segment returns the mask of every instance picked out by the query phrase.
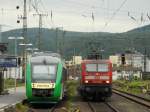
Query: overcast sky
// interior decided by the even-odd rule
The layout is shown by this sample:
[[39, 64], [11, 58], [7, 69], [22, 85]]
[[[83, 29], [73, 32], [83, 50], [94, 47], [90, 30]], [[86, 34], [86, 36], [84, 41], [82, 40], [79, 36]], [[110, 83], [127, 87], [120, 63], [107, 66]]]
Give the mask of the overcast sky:
[[[134, 28], [149, 24], [150, 22], [148, 15], [150, 18], [150, 0], [27, 0], [28, 2], [27, 6], [28, 14], [28, 27], [38, 27], [38, 16], [34, 16], [32, 15], [37, 13], [35, 11], [32, 6], [33, 5], [29, 5], [30, 1], [38, 1], [37, 6], [40, 12], [40, 13], [47, 14], [49, 15], [47, 17], [43, 17], [43, 27], [47, 28], [51, 28], [62, 27], [66, 30], [77, 31], [85, 31], [92, 32], [90, 31], [112, 32], [124, 32]], [[11, 29], [20, 28], [22, 27], [22, 19], [20, 24], [15, 23], [17, 22], [18, 16], [21, 16], [23, 12], [23, 0], [0, 0], [0, 24], [4, 24], [9, 26], [3, 26], [3, 31]], [[19, 4], [20, 8], [18, 11], [16, 8], [17, 4], [18, 6]], [[51, 10], [52, 12], [52, 20], [51, 17]], [[92, 17], [92, 12], [93, 14], [93, 20]]]

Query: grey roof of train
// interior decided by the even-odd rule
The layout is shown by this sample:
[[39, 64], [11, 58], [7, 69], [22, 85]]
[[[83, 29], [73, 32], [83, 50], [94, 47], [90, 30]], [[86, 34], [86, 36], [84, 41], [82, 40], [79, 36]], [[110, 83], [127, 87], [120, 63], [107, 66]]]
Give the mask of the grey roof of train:
[[46, 61], [46, 63], [57, 63], [61, 62], [61, 58], [59, 54], [55, 53], [35, 53], [37, 54], [33, 54], [31, 58], [31, 62], [34, 63], [44, 63], [42, 62]]
[[61, 58], [60, 54], [51, 52], [34, 52], [36, 53], [32, 54], [32, 57], [41, 56], [51, 56]]

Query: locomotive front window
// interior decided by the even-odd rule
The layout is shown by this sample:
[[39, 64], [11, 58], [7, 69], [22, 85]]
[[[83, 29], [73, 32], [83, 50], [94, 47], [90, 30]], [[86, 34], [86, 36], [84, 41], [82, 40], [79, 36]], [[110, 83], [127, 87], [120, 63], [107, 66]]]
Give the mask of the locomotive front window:
[[97, 65], [95, 64], [86, 64], [86, 71], [89, 72], [96, 72], [97, 70]]
[[86, 64], [86, 71], [89, 72], [108, 72], [108, 64]]
[[98, 72], [108, 72], [108, 64], [98, 64]]
[[42, 81], [46, 82], [51, 80], [55, 80], [56, 78], [56, 65], [33, 65], [32, 74], [32, 79], [33, 81], [44, 82]]

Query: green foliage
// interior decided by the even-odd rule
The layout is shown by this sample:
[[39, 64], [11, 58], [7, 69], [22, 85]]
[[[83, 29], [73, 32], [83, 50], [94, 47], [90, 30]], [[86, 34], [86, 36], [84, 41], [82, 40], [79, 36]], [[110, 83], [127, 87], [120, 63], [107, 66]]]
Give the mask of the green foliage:
[[19, 103], [16, 105], [16, 111], [19, 112], [27, 112], [28, 108], [26, 105], [21, 105], [23, 104]]
[[[74, 47], [76, 51], [76, 55], [80, 55], [85, 56], [87, 55], [88, 47], [89, 46], [88, 43], [91, 42], [99, 42], [99, 46], [98, 47], [103, 49], [105, 50], [103, 53], [103, 57], [105, 57], [115, 53], [122, 52], [127, 49], [134, 48], [139, 51], [143, 53], [144, 53], [144, 48], [148, 48], [149, 46], [150, 40], [149, 35], [150, 37], [150, 25], [147, 25], [147, 26], [122, 33], [117, 33], [97, 32], [94, 33], [90, 32], [76, 32], [66, 31], [65, 34], [64, 39], [62, 35], [63, 33], [60, 29], [58, 32], [58, 42], [57, 40], [58, 45], [58, 49], [63, 49], [63, 39], [64, 41], [64, 52], [65, 56], [63, 56], [67, 59], [71, 57], [74, 53], [74, 49], [73, 51]], [[56, 30], [54, 29], [47, 29], [43, 28], [42, 38], [41, 40], [42, 46], [42, 50], [48, 50], [57, 52], [56, 51]], [[14, 36], [19, 37], [23, 33], [19, 33], [23, 31], [20, 29], [16, 29], [18, 30], [13, 30], [5, 32], [2, 33], [3, 38], [3, 42], [8, 42], [9, 44], [9, 49], [8, 47], [9, 53], [13, 54], [14, 52], [13, 47], [14, 49], [14, 43], [7, 40], [9, 36]], [[27, 35], [29, 42], [34, 43], [35, 47], [37, 47], [36, 43], [37, 39], [38, 32], [38, 28], [28, 28], [28, 35]], [[17, 50], [21, 53], [21, 49]], [[149, 53], [150, 53], [149, 49], [148, 52]]]
[[77, 82], [79, 81], [70, 80], [69, 81], [68, 80], [66, 84], [67, 94], [67, 98], [66, 107], [68, 111], [69, 112], [75, 112], [76, 108], [77, 109], [79, 108], [77, 106], [73, 104], [73, 102], [76, 98], [77, 94], [77, 88], [79, 83]]
[[122, 80], [117, 80], [113, 82], [114, 87], [124, 91], [133, 93], [134, 94], [140, 94], [144, 92], [141, 90], [146, 89], [148, 89], [146, 90], [150, 89], [150, 81], [149, 80], [145, 81], [139, 80], [128, 81]]
[[76, 96], [77, 92], [78, 81], [75, 81], [71, 80], [66, 82], [68, 83], [66, 84], [67, 86], [66, 85], [67, 91], [67, 96], [69, 100], [75, 99], [73, 98]]
[[142, 86], [141, 87], [145, 86], [145, 82], [138, 81], [134, 81], [129, 83], [128, 84], [130, 88], [138, 87]]
[[[4, 84], [6, 90], [8, 88], [13, 88], [15, 84], [15, 80], [11, 78], [7, 79], [5, 79], [5, 86]], [[17, 80], [17, 87], [22, 86], [24, 86], [24, 83], [20, 82], [22, 81]]]

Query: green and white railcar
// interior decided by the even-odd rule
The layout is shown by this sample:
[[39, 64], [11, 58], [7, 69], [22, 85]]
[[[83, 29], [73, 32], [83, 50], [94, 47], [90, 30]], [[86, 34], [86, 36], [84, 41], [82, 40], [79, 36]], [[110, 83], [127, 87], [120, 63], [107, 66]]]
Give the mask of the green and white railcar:
[[29, 57], [27, 62], [26, 69], [26, 92], [27, 100], [31, 103], [56, 103], [61, 100], [62, 100], [63, 97], [65, 92], [65, 87], [64, 83], [66, 79], [67, 75], [65, 65], [64, 67], [64, 63], [60, 57], [60, 55], [55, 53], [39, 52], [40, 53], [36, 53]]

